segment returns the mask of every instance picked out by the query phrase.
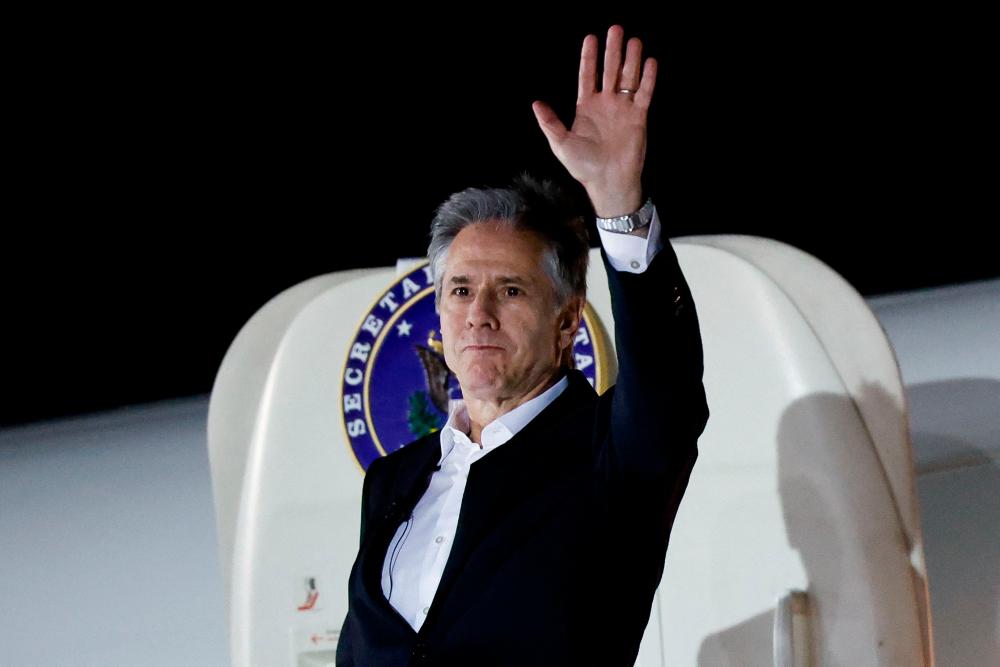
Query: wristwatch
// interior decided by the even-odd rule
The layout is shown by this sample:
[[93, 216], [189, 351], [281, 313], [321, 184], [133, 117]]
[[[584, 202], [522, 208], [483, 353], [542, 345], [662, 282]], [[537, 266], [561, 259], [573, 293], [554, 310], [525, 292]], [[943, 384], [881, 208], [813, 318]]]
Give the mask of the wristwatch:
[[651, 222], [654, 208], [653, 203], [651, 198], [647, 198], [646, 202], [641, 208], [634, 212], [626, 215], [609, 218], [596, 217], [596, 222], [598, 227], [607, 231], [618, 233], [628, 233], [636, 229], [647, 225]]

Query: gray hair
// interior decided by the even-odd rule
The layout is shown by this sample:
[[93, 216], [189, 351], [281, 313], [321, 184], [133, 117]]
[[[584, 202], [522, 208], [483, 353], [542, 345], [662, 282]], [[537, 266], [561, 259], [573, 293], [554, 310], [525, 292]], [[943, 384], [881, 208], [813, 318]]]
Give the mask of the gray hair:
[[435, 308], [439, 307], [446, 263], [450, 245], [461, 230], [469, 225], [492, 221], [539, 233], [547, 247], [542, 266], [552, 280], [558, 304], [563, 305], [573, 296], [586, 297], [586, 277], [589, 259], [589, 242], [586, 226], [575, 201], [556, 184], [548, 180], [541, 181], [525, 173], [518, 176], [510, 188], [468, 188], [452, 195], [439, 206], [431, 225], [428, 251], [435, 289]]

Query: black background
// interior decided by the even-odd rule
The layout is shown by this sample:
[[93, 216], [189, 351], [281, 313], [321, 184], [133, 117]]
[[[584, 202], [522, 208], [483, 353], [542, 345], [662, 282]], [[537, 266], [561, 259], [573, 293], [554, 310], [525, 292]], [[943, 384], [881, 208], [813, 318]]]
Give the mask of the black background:
[[610, 23], [619, 21], [661, 64], [650, 121], [646, 181], [662, 194], [658, 205], [669, 235], [734, 233], [767, 236], [798, 246], [829, 264], [866, 296], [1000, 276], [992, 238], [998, 214], [986, 183], [995, 181], [995, 77], [975, 17], [898, 14], [880, 17], [861, 10], [684, 11], [670, 8], [548, 16], [507, 7], [471, 5], [439, 15], [377, 7], [347, 16], [273, 13], [42, 16], [25, 20], [23, 40], [13, 51], [6, 97], [8, 161], [4, 278], [7, 294], [3, 426], [169, 397], [208, 393], [224, 352], [246, 320], [272, 296], [311, 276], [352, 267], [391, 265], [399, 257], [423, 255], [433, 209], [452, 192], [467, 186], [503, 185], [520, 169], [566, 180], [532, 115], [531, 101], [544, 98], [569, 122], [572, 118], [580, 44], [589, 31], [603, 38]]

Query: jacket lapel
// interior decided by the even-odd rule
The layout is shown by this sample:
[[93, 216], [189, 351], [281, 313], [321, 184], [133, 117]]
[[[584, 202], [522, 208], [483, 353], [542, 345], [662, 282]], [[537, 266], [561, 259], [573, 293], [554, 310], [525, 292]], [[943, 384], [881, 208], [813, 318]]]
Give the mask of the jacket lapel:
[[[569, 384], [562, 394], [512, 438], [472, 465], [460, 511], [455, 540], [423, 627], [428, 627], [441, 612], [441, 608], [459, 579], [465, 575], [472, 555], [494, 529], [513, 514], [522, 515], [518, 510], [520, 505], [542, 487], [551, 483], [554, 476], [568, 472], [571, 452], [564, 449], [566, 442], [577, 446], [576, 454], [585, 455], [590, 452], [587, 444], [567, 431], [568, 425], [579, 420], [567, 419], [582, 408], [586, 415], [597, 395], [581, 371], [570, 370]], [[470, 601], [457, 601], [459, 606], [449, 610], [450, 615]], [[590, 423], [577, 424], [590, 435]]]
[[[568, 388], [509, 441], [498, 447], [472, 465], [459, 516], [455, 540], [422, 630], [430, 627], [456, 582], [464, 572], [471, 555], [495, 527], [503, 521], [517, 506], [566, 467], [567, 452], [560, 449], [567, 440], [567, 417], [596, 401], [596, 393], [580, 370], [570, 370]], [[414, 632], [408, 621], [388, 602], [382, 590], [381, 578], [385, 555], [399, 525], [411, 512], [429, 485], [431, 476], [440, 457], [440, 431], [407, 446], [415, 449], [412, 460], [394, 470], [383, 512], [373, 518], [374, 524], [364, 546], [362, 579], [370, 597], [384, 613]], [[587, 448], [577, 437], [570, 437], [569, 442]], [[586, 428], [589, 435], [590, 423], [577, 425]], [[463, 607], [469, 601], [459, 601]]]
[[408, 446], [414, 449], [413, 458], [406, 466], [397, 466], [392, 472], [393, 477], [387, 491], [380, 494], [387, 499], [379, 505], [384, 509], [374, 517], [372, 530], [366, 537], [366, 543], [363, 547], [362, 566], [362, 578], [369, 597], [384, 614], [395, 619], [407, 632], [415, 633], [409, 623], [389, 602], [382, 589], [382, 571], [388, 547], [400, 524], [411, 512], [429, 485], [432, 472], [440, 457], [440, 433], [434, 433]]

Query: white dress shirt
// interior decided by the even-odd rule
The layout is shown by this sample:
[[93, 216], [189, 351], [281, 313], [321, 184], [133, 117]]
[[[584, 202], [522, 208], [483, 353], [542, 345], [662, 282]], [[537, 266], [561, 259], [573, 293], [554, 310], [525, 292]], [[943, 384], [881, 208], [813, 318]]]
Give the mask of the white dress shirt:
[[[561, 394], [568, 384], [568, 379], [564, 377], [547, 390], [486, 425], [481, 434], [482, 444], [473, 443], [468, 436], [471, 426], [465, 403], [461, 399], [449, 401], [449, 418], [440, 432], [441, 456], [427, 489], [406, 521], [400, 524], [389, 546], [383, 564], [381, 584], [385, 597], [417, 632], [421, 627], [434, 597], [451, 550], [470, 468], [473, 463], [509, 440]], [[616, 270], [634, 273], [642, 273], [662, 246], [659, 220], [655, 207], [647, 238], [597, 229], [609, 261]]]

